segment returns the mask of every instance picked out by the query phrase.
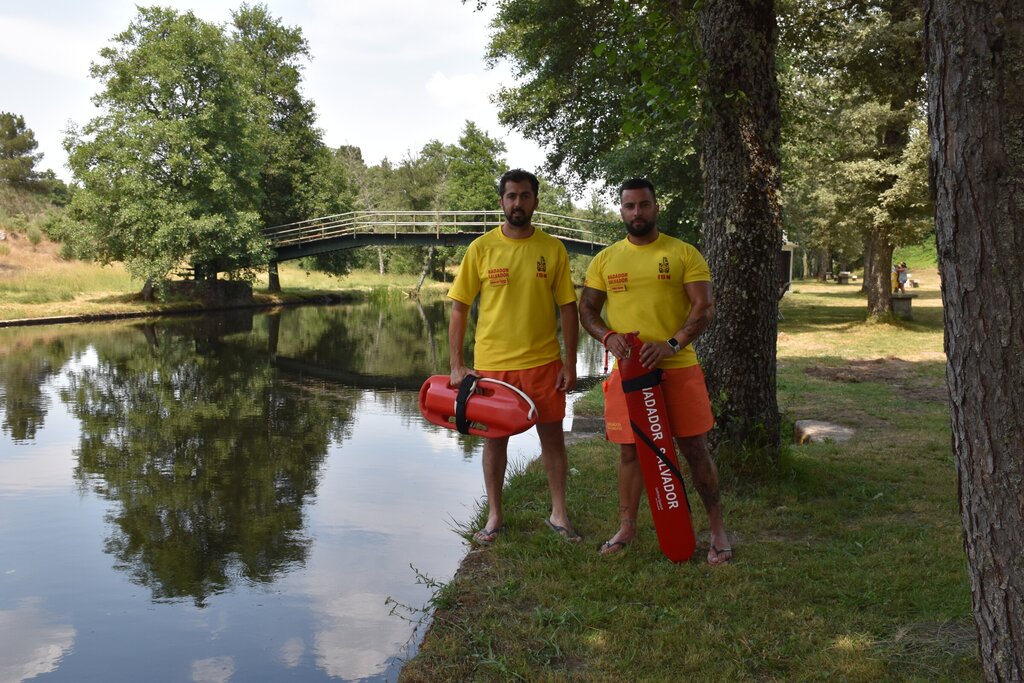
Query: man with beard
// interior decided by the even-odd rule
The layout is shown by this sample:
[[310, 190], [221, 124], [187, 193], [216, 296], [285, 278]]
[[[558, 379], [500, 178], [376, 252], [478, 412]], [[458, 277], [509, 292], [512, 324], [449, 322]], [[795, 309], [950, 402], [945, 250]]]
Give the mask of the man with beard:
[[[662, 386], [668, 407], [670, 427], [679, 449], [689, 464], [695, 486], [708, 513], [711, 534], [708, 562], [713, 565], [727, 564], [733, 557], [724, 525], [719, 497], [718, 474], [707, 445], [707, 433], [714, 423], [704, 377], [691, 343], [706, 329], [715, 313], [708, 264], [694, 246], [660, 232], [656, 223], [659, 210], [653, 185], [646, 179], [633, 178], [620, 186], [620, 211], [628, 236], [598, 253], [588, 269], [580, 304], [580, 318], [585, 329], [619, 360], [630, 352], [623, 333], [634, 332], [643, 341], [639, 360], [646, 369], [663, 369]], [[599, 550], [603, 555], [623, 551], [635, 537], [639, 504], [644, 486], [618, 367], [605, 383], [606, 437], [621, 446], [618, 474], [620, 528]], [[606, 305], [607, 324], [600, 315]]]
[[[531, 221], [538, 204], [538, 178], [525, 170], [517, 169], [506, 172], [500, 179], [498, 190], [505, 222], [471, 242], [448, 296], [453, 300], [449, 331], [452, 385], [458, 385], [468, 374], [498, 379], [518, 387], [533, 399], [538, 411], [537, 429], [551, 497], [551, 513], [546, 522], [547, 527], [571, 543], [581, 540], [570, 522], [566, 506], [567, 458], [562, 427], [566, 393], [576, 385], [575, 363], [578, 338], [578, 313], [574, 287], [570, 277], [567, 251], [561, 242], [534, 227]], [[487, 523], [472, 536], [476, 545], [490, 545], [505, 527], [501, 497], [507, 462], [507, 438], [485, 438], [482, 461], [488, 509]], [[479, 306], [474, 352], [474, 368], [467, 367], [463, 359], [463, 348], [469, 308], [479, 294]], [[557, 336], [556, 305], [558, 309], [566, 356], [563, 364]]]

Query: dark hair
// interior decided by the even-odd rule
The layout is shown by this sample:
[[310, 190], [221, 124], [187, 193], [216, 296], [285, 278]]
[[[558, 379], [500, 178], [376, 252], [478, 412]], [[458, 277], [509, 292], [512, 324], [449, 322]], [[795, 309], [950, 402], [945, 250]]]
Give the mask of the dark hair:
[[648, 180], [644, 178], [632, 178], [627, 180], [620, 185], [618, 193], [621, 201], [622, 193], [626, 190], [648, 189], [656, 200], [656, 192], [653, 184]]
[[499, 181], [498, 191], [499, 197], [503, 197], [505, 188], [507, 182], [518, 182], [529, 181], [535, 196], [539, 194], [539, 183], [538, 179], [534, 174], [522, 169], [511, 169], [503, 174]]

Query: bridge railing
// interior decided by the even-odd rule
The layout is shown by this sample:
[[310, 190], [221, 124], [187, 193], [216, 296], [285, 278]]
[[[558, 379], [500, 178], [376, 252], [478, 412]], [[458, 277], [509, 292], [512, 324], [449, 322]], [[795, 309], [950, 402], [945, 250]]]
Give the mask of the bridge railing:
[[[452, 210], [448, 211], [354, 211], [276, 226], [262, 232], [275, 248], [303, 243], [356, 236], [362, 234], [400, 234], [434, 232], [439, 239], [442, 233], [484, 232], [501, 224], [506, 219], [500, 210], [473, 211], [469, 210]], [[533, 224], [553, 235], [595, 244], [594, 221], [539, 211], [533, 214]]]

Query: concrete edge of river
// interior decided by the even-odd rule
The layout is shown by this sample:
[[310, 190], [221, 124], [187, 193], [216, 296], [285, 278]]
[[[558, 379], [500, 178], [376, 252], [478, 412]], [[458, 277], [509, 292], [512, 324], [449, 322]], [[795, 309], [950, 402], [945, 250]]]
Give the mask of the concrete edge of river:
[[99, 322], [125, 319], [156, 318], [171, 316], [194, 315], [228, 310], [251, 309], [270, 309], [288, 306], [334, 304], [352, 301], [360, 298], [358, 292], [326, 293], [294, 299], [286, 299], [266, 301], [256, 301], [246, 304], [214, 306], [198, 304], [126, 311], [86, 313], [0, 320], [0, 328], [26, 326], [36, 326], [77, 323]]

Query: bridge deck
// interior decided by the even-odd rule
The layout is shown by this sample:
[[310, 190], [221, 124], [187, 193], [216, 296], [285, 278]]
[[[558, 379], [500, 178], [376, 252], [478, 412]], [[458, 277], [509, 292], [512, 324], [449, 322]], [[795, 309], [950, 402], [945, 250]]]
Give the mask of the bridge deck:
[[[397, 246], [466, 245], [484, 232], [500, 225], [505, 218], [501, 211], [359, 211], [318, 218], [269, 228], [264, 233], [275, 252], [274, 261], [283, 261], [333, 251], [364, 246], [387, 245]], [[596, 238], [593, 229], [594, 221], [536, 211], [533, 224], [561, 240], [572, 253], [594, 254], [607, 245]]]

